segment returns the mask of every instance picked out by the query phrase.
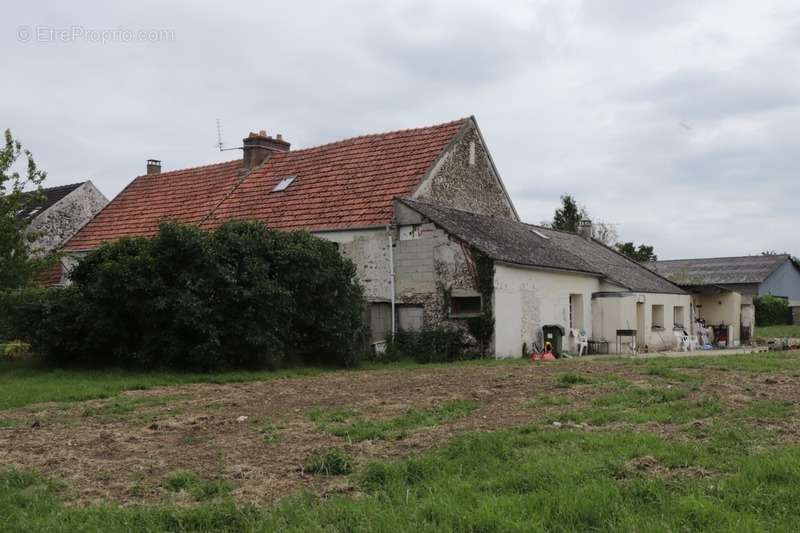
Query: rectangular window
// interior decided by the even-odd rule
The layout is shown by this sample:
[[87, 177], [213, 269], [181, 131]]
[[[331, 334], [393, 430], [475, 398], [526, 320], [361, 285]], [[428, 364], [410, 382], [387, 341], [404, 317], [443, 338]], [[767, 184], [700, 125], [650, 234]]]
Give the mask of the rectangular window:
[[575, 329], [580, 330], [584, 329], [583, 310], [583, 294], [570, 294], [569, 299], [570, 329]]
[[452, 296], [450, 302], [450, 313], [451, 317], [467, 317], [480, 315], [482, 310], [482, 301], [480, 296]]
[[652, 305], [652, 329], [654, 330], [659, 329], [664, 330], [664, 305]]
[[684, 329], [685, 324], [684, 313], [684, 306], [675, 306], [673, 309], [673, 323], [675, 328], [680, 329]]

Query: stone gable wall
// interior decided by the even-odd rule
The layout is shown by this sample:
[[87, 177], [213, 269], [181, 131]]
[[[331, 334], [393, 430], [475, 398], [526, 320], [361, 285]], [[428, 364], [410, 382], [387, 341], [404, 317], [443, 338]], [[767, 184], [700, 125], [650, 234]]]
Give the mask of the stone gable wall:
[[75, 190], [35, 218], [25, 231], [35, 233], [36, 239], [31, 245], [32, 254], [40, 256], [59, 248], [109, 202], [105, 197], [90, 181]]
[[480, 136], [476, 128], [472, 127], [454, 145], [450, 147], [436, 164], [430, 175], [415, 193], [414, 199], [481, 214], [517, 219], [513, 209], [495, 173], [486, 149], [481, 142]]

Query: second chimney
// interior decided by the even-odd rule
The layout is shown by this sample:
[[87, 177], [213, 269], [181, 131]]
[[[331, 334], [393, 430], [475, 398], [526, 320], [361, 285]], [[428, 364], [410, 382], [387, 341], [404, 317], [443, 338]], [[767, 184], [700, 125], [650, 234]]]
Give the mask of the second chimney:
[[261, 130], [259, 133], [251, 132], [247, 137], [243, 139], [243, 169], [249, 170], [259, 165], [271, 155], [276, 152], [288, 152], [291, 144], [282, 139], [282, 135], [278, 134], [275, 138], [268, 136], [265, 130]]
[[147, 167], [146, 167], [148, 175], [153, 174], [159, 174], [161, 171], [161, 161], [154, 159], [148, 159], [147, 162]]
[[593, 231], [593, 224], [591, 220], [587, 219], [582, 219], [579, 223], [578, 232], [579, 235], [587, 239], [591, 239]]

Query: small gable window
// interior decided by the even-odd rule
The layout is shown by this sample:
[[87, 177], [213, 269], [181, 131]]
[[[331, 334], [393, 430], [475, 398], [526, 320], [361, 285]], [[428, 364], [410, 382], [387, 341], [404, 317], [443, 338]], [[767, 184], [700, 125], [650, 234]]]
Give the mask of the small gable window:
[[280, 192], [286, 190], [293, 182], [297, 177], [290, 175], [285, 177], [278, 182], [273, 189], [273, 192]]

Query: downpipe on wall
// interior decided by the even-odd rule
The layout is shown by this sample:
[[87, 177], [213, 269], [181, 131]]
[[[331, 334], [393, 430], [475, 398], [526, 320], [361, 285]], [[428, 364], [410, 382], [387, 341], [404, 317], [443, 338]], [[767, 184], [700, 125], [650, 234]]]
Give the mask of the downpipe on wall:
[[387, 224], [386, 228], [388, 237], [389, 251], [390, 282], [391, 298], [391, 338], [394, 342], [396, 331], [396, 316], [395, 277], [394, 258], [393, 247], [394, 249], [393, 240], [393, 227]]

